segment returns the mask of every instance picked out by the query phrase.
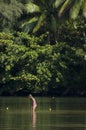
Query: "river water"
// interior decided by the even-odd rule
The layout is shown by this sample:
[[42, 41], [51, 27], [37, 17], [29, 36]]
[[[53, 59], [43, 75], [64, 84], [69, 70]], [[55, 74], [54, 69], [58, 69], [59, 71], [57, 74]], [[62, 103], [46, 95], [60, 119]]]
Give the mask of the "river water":
[[0, 130], [86, 130], [86, 98], [55, 98], [57, 97], [48, 98], [36, 97], [37, 103], [38, 105], [36, 110], [37, 111], [32, 113], [30, 108], [31, 108], [30, 100], [29, 98], [19, 97], [8, 97], [10, 98], [5, 97], [1, 97], [0, 100]]

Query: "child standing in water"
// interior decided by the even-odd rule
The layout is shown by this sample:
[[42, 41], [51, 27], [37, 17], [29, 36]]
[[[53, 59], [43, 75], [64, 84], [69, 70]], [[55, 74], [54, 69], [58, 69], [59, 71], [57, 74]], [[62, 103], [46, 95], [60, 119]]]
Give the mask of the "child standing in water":
[[32, 111], [34, 112], [37, 106], [37, 104], [35, 98], [30, 94], [29, 96], [32, 101]]

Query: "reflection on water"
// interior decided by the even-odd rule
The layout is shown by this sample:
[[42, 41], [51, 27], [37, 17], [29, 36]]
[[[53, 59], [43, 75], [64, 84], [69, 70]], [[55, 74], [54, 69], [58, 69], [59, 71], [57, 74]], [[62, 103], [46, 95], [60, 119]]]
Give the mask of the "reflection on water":
[[37, 106], [36, 112], [33, 112], [33, 114], [30, 110], [30, 103], [28, 99], [26, 98], [0, 98], [0, 130], [86, 130], [86, 99], [84, 98], [37, 98], [38, 108]]
[[34, 110], [32, 113], [32, 127], [34, 127], [35, 129], [36, 125], [36, 112]]

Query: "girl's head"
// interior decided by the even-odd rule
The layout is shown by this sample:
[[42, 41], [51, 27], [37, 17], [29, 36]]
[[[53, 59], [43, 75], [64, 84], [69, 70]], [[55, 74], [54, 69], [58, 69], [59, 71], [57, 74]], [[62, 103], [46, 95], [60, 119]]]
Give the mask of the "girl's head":
[[32, 96], [33, 95], [29, 94], [29, 97], [32, 98]]

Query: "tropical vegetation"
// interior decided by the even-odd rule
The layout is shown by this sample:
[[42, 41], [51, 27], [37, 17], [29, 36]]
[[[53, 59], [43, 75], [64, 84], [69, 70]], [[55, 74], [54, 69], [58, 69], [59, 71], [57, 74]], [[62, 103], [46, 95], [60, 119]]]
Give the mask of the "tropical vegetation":
[[33, 93], [37, 95], [64, 96], [86, 96], [86, 56], [86, 0], [77, 1], [79, 0], [48, 0], [50, 1], [43, 0], [37, 1], [39, 0], [1, 0], [0, 3], [0, 61], [0, 95], [28, 95], [29, 93]]

